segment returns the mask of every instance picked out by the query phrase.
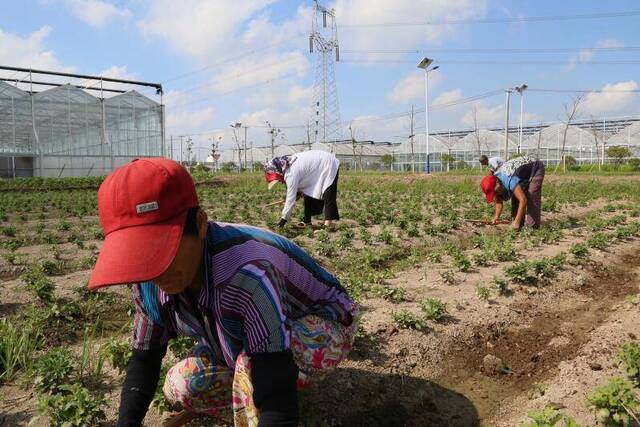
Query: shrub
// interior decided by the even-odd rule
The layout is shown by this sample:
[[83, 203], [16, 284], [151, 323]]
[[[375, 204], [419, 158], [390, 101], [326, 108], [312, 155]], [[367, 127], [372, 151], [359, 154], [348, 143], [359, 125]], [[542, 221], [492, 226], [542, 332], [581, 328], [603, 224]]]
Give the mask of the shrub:
[[446, 304], [441, 301], [442, 300], [429, 298], [420, 303], [421, 309], [425, 315], [426, 318], [432, 320], [437, 321], [442, 320], [447, 313]]
[[62, 385], [68, 381], [74, 369], [74, 361], [72, 353], [67, 348], [55, 347], [50, 350], [36, 362], [35, 367], [36, 378], [35, 379], [35, 385], [38, 390], [46, 392], [57, 392]]
[[38, 408], [40, 413], [48, 415], [52, 426], [58, 427], [76, 427], [92, 425], [97, 425], [99, 421], [107, 419], [102, 408], [107, 403], [102, 395], [93, 396], [85, 387], [78, 383], [74, 384], [67, 384], [59, 386], [60, 392], [55, 394], [42, 396], [38, 402]]
[[590, 409], [596, 410], [599, 421], [608, 426], [626, 426], [630, 425], [631, 418], [629, 412], [636, 412], [640, 407], [640, 403], [637, 399], [632, 390], [632, 384], [624, 379], [615, 377], [606, 385], [598, 388], [588, 395], [587, 400]]

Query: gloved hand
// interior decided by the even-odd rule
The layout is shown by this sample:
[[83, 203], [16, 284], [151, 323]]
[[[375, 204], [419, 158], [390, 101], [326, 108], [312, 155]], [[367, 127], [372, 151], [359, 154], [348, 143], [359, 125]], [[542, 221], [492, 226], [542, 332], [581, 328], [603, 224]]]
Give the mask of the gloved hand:
[[287, 220], [283, 218], [281, 218], [278, 224], [278, 227], [282, 228], [286, 224]]

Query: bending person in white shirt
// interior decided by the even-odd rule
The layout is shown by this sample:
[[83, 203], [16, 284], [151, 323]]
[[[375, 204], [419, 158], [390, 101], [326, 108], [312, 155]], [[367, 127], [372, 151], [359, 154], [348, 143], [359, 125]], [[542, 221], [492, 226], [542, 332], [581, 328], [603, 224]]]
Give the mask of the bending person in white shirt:
[[492, 174], [495, 174], [496, 172], [505, 162], [501, 157], [493, 157], [489, 158], [485, 155], [481, 155], [483, 156], [480, 156], [479, 161], [483, 166], [488, 166]]
[[312, 216], [324, 213], [325, 221], [325, 226], [329, 227], [333, 221], [339, 220], [339, 215], [337, 203], [337, 185], [339, 173], [339, 160], [331, 153], [319, 150], [311, 150], [292, 155], [274, 158], [265, 168], [265, 178], [269, 184], [269, 189], [279, 182], [284, 183], [287, 187], [287, 194], [279, 225], [282, 227], [289, 219], [293, 210], [298, 194], [302, 194], [304, 198], [304, 223], [310, 225]]

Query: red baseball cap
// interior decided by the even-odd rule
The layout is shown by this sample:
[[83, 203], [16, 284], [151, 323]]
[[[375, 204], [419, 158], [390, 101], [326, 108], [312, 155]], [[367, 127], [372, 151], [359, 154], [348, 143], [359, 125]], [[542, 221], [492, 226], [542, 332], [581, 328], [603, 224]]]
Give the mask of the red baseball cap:
[[272, 171], [266, 171], [265, 174], [265, 178], [268, 184], [269, 189], [273, 188], [273, 186], [279, 182], [283, 182], [284, 184], [284, 179], [282, 175]]
[[98, 190], [98, 210], [105, 238], [102, 248], [88, 285], [89, 290], [112, 285], [136, 283], [149, 280], [159, 276], [169, 267], [175, 256], [181, 240], [188, 209], [199, 205], [193, 180], [188, 172], [178, 163], [171, 160], [156, 158], [149, 159], [137, 159], [111, 173], [104, 181]]
[[486, 196], [487, 203], [491, 203], [493, 200], [495, 195], [496, 179], [494, 175], [486, 175], [482, 180], [480, 185], [483, 192]]

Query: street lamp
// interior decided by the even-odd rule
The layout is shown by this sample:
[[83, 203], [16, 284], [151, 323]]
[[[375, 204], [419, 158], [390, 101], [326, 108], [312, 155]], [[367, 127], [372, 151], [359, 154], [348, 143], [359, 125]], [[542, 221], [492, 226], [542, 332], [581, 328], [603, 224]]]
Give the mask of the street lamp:
[[[243, 170], [242, 169], [242, 160], [239, 141], [238, 131], [241, 127], [243, 123], [237, 122], [233, 123], [230, 123], [229, 126], [234, 129], [234, 138], [236, 145], [238, 149], [239, 171]], [[245, 161], [246, 159], [246, 137], [245, 139]]]
[[518, 154], [521, 154], [522, 145], [523, 127], [523, 123], [524, 91], [528, 88], [528, 84], [523, 84], [514, 88], [520, 96], [520, 118], [519, 133], [519, 137]]
[[431, 68], [428, 67], [433, 63], [433, 59], [425, 57], [420, 62], [417, 67], [425, 70], [425, 119], [426, 149], [426, 173], [430, 173], [430, 161], [429, 138], [429, 134], [428, 101], [428, 78], [429, 72], [433, 71], [439, 68], [439, 66], [435, 66]]

